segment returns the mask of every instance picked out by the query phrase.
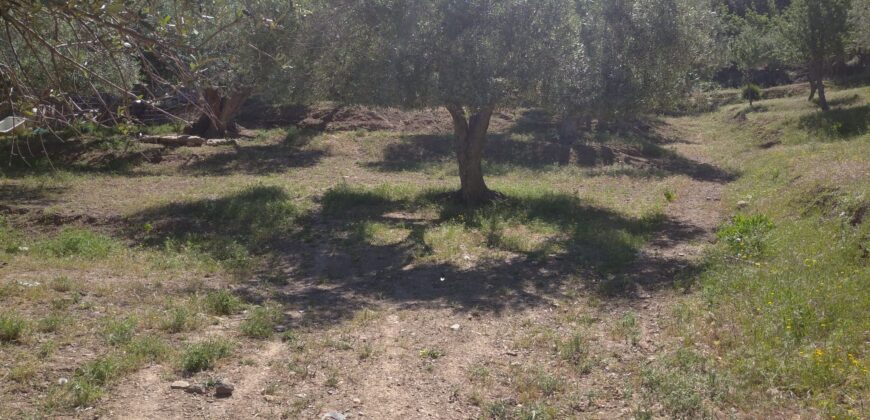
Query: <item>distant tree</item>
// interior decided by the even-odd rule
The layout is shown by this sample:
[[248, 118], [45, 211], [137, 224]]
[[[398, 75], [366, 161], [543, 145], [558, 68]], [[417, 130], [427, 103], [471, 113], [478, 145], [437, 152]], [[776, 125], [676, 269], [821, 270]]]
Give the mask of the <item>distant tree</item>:
[[753, 102], [762, 99], [762, 92], [761, 88], [757, 85], [751, 83], [746, 85], [743, 89], [742, 94], [743, 99], [748, 100], [750, 104], [750, 107], [754, 107]]
[[309, 87], [320, 97], [351, 103], [397, 106], [409, 108], [443, 106], [452, 117], [455, 151], [459, 169], [461, 199], [470, 206], [485, 202], [496, 196], [485, 183], [482, 167], [483, 153], [491, 117], [497, 106], [542, 104], [544, 96], [541, 92], [565, 57], [571, 56], [577, 46], [574, 0], [431, 0], [368, 0], [351, 3], [335, 0], [325, 4], [318, 12], [322, 15], [310, 22], [328, 21], [334, 24], [313, 32], [319, 34], [318, 41], [307, 43], [305, 47], [312, 58], [305, 71], [311, 76]]
[[570, 136], [570, 131], [576, 125], [572, 119], [598, 120], [600, 126], [628, 121], [640, 113], [669, 108], [683, 97], [707, 66], [717, 61], [717, 49], [714, 40], [719, 23], [708, 2], [693, 0], [667, 0], [663, 1], [643, 0], [589, 0], [578, 3], [579, 42], [574, 55], [561, 62], [560, 78], [553, 85], [552, 104], [556, 104], [564, 114], [563, 135]]
[[849, 14], [849, 22], [853, 31], [851, 35], [851, 45], [852, 49], [865, 54], [870, 53], [870, 0], [852, 0], [852, 7]]
[[767, 15], [755, 13], [750, 10], [742, 17], [735, 18], [735, 25], [738, 31], [733, 37], [730, 42], [729, 48], [731, 60], [736, 64], [738, 69], [743, 73], [745, 83], [752, 83], [757, 81], [751, 79], [751, 71], [760, 67], [778, 64], [776, 52], [778, 41], [771, 18]]
[[784, 41], [779, 52], [785, 61], [805, 67], [811, 88], [810, 101], [818, 92], [819, 106], [824, 110], [830, 110], [825, 93], [824, 78], [829, 75], [833, 63], [843, 57], [850, 32], [848, 17], [851, 6], [850, 0], [795, 0], [778, 20], [778, 27]]

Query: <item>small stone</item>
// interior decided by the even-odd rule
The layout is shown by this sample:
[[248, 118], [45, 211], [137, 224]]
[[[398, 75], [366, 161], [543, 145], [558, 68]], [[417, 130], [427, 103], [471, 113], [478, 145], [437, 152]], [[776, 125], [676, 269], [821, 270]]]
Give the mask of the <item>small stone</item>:
[[517, 356], [518, 354], [517, 352], [508, 350], [510, 351], [506, 351], [505, 354], [509, 356]]
[[231, 396], [234, 390], [234, 386], [230, 383], [218, 382], [215, 386], [215, 397], [220, 398], [227, 398]]
[[64, 377], [62, 377], [58, 379], [58, 383], [59, 385], [63, 385], [67, 383], [68, 383], [68, 379]]
[[286, 330], [286, 326], [282, 325], [278, 325], [274, 328], [276, 332], [281, 333], [285, 332]]
[[460, 324], [454, 324], [450, 326], [450, 329], [454, 331], [457, 331], [461, 328]]
[[750, 202], [742, 200], [737, 202], [737, 208], [742, 209], [748, 207], [749, 203]]
[[346, 420], [346, 416], [340, 413], [336, 412], [330, 412], [328, 413], [322, 417], [322, 420]]
[[361, 404], [361, 399], [357, 398], [353, 398], [352, 400], [354, 404]]
[[172, 383], [171, 382], [170, 388], [173, 389], [186, 389], [190, 387], [190, 383], [186, 381], [180, 380]]

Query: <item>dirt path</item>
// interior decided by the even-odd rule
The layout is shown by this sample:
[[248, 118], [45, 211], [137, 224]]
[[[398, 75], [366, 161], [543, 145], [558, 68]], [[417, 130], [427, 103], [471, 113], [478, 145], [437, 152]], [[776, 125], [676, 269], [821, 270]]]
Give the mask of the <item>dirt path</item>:
[[[587, 418], [629, 418], [640, 401], [633, 386], [641, 368], [657, 358], [669, 347], [663, 323], [675, 298], [674, 278], [691, 277], [721, 218], [723, 179], [704, 176], [707, 163], [698, 139], [692, 138], [665, 146], [702, 167], [701, 172], [677, 178], [676, 199], [665, 208], [666, 224], [656, 231], [635, 262], [624, 271], [631, 294], [602, 300], [588, 286], [561, 281], [555, 290], [546, 283], [560, 274], [558, 261], [511, 266], [503, 270], [462, 272], [463, 283], [451, 283], [451, 274], [404, 268], [391, 259], [390, 249], [372, 251], [359, 261], [336, 253], [336, 244], [321, 240], [301, 250], [287, 250], [305, 256], [269, 270], [284, 272], [295, 281], [277, 289], [255, 290], [263, 299], [281, 298], [287, 312], [295, 314], [295, 326], [304, 331], [304, 348], [276, 340], [240, 349], [244, 363], [225, 366], [215, 373], [237, 385], [233, 397], [222, 401], [168, 389], [172, 378], [157, 366], [142, 370], [113, 391], [102, 413], [109, 418], [279, 418], [320, 419], [326, 412], [341, 412], [353, 418], [391, 419], [410, 418], [469, 419], [500, 412], [533, 413], [539, 409], [534, 401], [561, 399], [559, 416]], [[312, 220], [312, 231], [330, 232], [329, 220]], [[576, 335], [582, 338], [581, 348], [565, 350], [562, 346]], [[359, 320], [353, 315], [364, 309], [372, 312], [370, 319]], [[566, 351], [576, 351], [585, 367], [566, 355]], [[627, 331], [619, 330], [627, 318], [633, 320]], [[379, 265], [397, 265], [388, 271]]]

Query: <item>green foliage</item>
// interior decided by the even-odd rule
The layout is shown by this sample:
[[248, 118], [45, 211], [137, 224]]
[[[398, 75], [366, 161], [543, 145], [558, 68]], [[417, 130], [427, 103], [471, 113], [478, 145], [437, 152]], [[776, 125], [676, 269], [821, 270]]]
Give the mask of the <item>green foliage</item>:
[[250, 310], [248, 316], [241, 324], [240, 329], [243, 334], [248, 337], [262, 339], [271, 337], [275, 330], [276, 325], [282, 320], [283, 315], [278, 307], [270, 307], [256, 307]]
[[133, 337], [137, 324], [136, 320], [132, 317], [119, 320], [115, 319], [108, 320], [104, 328], [103, 335], [108, 344], [113, 346], [117, 346], [128, 343]]
[[57, 258], [77, 258], [89, 260], [102, 259], [108, 257], [118, 246], [116, 242], [108, 237], [86, 229], [70, 228], [66, 228], [53, 238], [45, 240], [36, 244], [35, 248], [37, 251], [49, 256]]
[[205, 307], [210, 314], [222, 316], [231, 315], [236, 313], [241, 310], [242, 304], [241, 300], [229, 292], [224, 290], [218, 290], [220, 291], [211, 292], [207, 294], [204, 300]]
[[13, 312], [9, 312], [0, 314], [0, 342], [18, 342], [23, 336], [27, 327], [26, 321], [17, 314]]
[[189, 374], [212, 369], [217, 361], [232, 354], [232, 346], [229, 342], [219, 339], [211, 339], [198, 343], [189, 345], [184, 352], [181, 361], [181, 369]]
[[774, 226], [773, 222], [765, 215], [758, 214], [749, 216], [743, 215], [738, 215], [734, 217], [717, 231], [717, 237], [727, 245], [731, 254], [741, 258], [751, 259], [762, 255], [764, 248], [764, 242], [765, 236]]
[[742, 91], [742, 99], [749, 101], [751, 106], [755, 101], [761, 100], [762, 96], [762, 89], [758, 85], [750, 83], [745, 86]]
[[162, 318], [159, 325], [160, 329], [172, 333], [178, 333], [188, 331], [195, 329], [199, 326], [199, 320], [196, 312], [192, 310], [186, 305], [178, 305], [169, 309]]

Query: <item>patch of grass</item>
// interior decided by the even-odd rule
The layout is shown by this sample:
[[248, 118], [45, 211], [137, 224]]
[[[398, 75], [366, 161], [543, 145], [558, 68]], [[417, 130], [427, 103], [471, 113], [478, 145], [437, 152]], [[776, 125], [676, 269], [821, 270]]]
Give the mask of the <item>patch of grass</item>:
[[43, 318], [38, 321], [36, 328], [38, 332], [45, 333], [49, 333], [56, 332], [65, 322], [68, 317], [59, 313], [55, 312]]
[[556, 343], [556, 350], [560, 358], [573, 366], [581, 374], [589, 373], [592, 368], [592, 362], [586, 341], [581, 334], [576, 333], [564, 341], [560, 340]]
[[178, 333], [197, 329], [200, 325], [200, 320], [195, 312], [186, 305], [178, 305], [171, 308], [167, 311], [159, 322], [159, 328], [170, 333]]
[[616, 323], [613, 330], [614, 335], [623, 339], [636, 346], [640, 336], [640, 327], [639, 327], [636, 315], [632, 312], [626, 312]]
[[749, 216], [739, 215], [734, 216], [731, 220], [717, 231], [717, 237], [726, 243], [731, 253], [739, 258], [751, 259], [760, 256], [764, 250], [764, 238], [767, 233], [774, 228], [774, 224], [767, 216], [758, 214]]
[[283, 315], [279, 308], [270, 306], [258, 306], [250, 310], [247, 317], [240, 326], [241, 332], [246, 336], [252, 338], [263, 339], [271, 337], [275, 331], [275, 328], [282, 319]]
[[446, 354], [444, 352], [438, 349], [432, 348], [424, 348], [419, 351], [419, 356], [424, 359], [431, 360], [435, 360], [441, 358]]
[[0, 342], [19, 342], [25, 335], [27, 327], [27, 323], [19, 314], [12, 312], [8, 312], [0, 314]]
[[225, 316], [235, 314], [241, 310], [243, 305], [241, 300], [237, 297], [229, 292], [224, 290], [218, 290], [220, 291], [211, 292], [206, 295], [203, 303], [207, 311], [212, 315]]
[[542, 369], [530, 370], [519, 371], [514, 378], [513, 383], [521, 403], [532, 403], [552, 396], [564, 390], [564, 381]]
[[130, 317], [123, 319], [109, 319], [104, 326], [103, 336], [107, 343], [113, 346], [117, 346], [128, 343], [133, 337], [137, 326], [137, 322], [135, 318]]
[[223, 358], [230, 356], [232, 352], [232, 345], [227, 341], [220, 339], [212, 339], [189, 345], [184, 351], [180, 364], [183, 371], [190, 374], [212, 369], [217, 361]]
[[68, 277], [64, 276], [60, 276], [52, 279], [49, 284], [50, 288], [55, 291], [61, 293], [66, 293], [77, 289], [77, 283]]
[[58, 258], [77, 258], [89, 260], [103, 259], [107, 257], [115, 250], [119, 248], [116, 241], [104, 235], [89, 230], [76, 228], [66, 228], [54, 237], [40, 242], [34, 245], [35, 250], [47, 256]]
[[669, 416], [677, 418], [700, 418], [709, 416], [709, 411], [705, 405], [705, 401], [717, 400], [723, 398], [726, 386], [718, 380], [717, 374], [705, 372], [705, 362], [701, 356], [690, 350], [682, 348], [669, 355], [660, 362], [642, 372], [642, 383], [649, 394], [649, 398], [660, 403]]
[[153, 335], [144, 335], [146, 336], [136, 337], [130, 341], [125, 348], [127, 353], [139, 360], [150, 362], [159, 362], [167, 360], [168, 357], [172, 350], [170, 346], [165, 341], [158, 337]]

